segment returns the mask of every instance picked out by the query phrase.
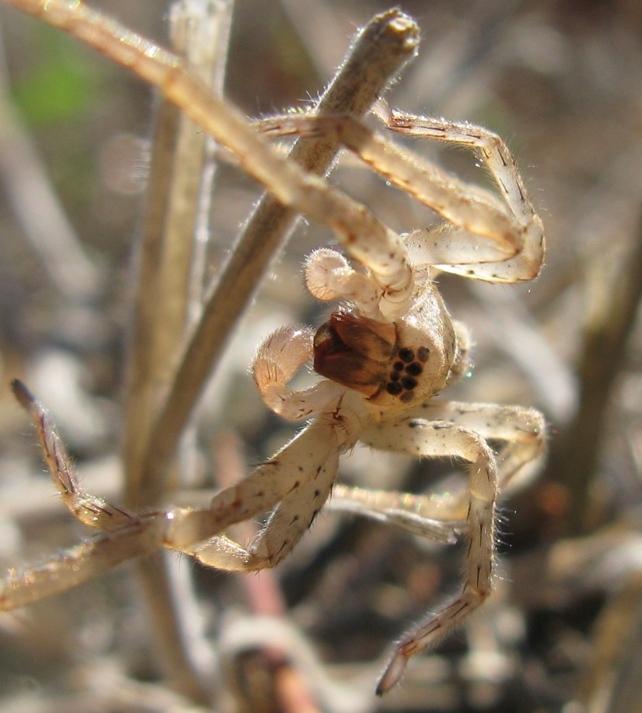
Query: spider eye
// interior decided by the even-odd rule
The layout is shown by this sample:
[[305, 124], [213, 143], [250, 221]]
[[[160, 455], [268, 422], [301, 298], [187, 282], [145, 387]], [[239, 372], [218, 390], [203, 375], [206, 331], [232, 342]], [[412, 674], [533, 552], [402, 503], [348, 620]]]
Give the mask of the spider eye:
[[398, 351], [390, 369], [384, 391], [391, 396], [395, 396], [404, 403], [410, 403], [415, 397], [415, 391], [419, 384], [419, 377], [424, 373], [424, 364], [428, 360], [430, 352], [429, 347], [421, 346], [417, 350], [407, 347], [401, 347]]

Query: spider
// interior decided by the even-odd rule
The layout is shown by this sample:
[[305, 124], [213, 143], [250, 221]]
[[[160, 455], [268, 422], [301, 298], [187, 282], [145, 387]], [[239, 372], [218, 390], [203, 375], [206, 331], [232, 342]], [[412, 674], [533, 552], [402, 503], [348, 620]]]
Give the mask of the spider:
[[[253, 571], [277, 565], [299, 541], [331, 495], [333, 507], [351, 510], [441, 542], [453, 542], [461, 532], [468, 542], [461, 592], [399, 641], [376, 690], [381, 695], [398, 682], [410, 657], [431, 647], [481, 605], [492, 591], [498, 493], [521, 471], [542, 456], [546, 428], [539, 412], [521, 407], [453, 402], [437, 396], [468, 370], [469, 336], [465, 326], [451, 319], [434, 280], [442, 271], [491, 282], [515, 283], [535, 278], [545, 256], [543, 231], [511, 154], [501, 138], [478, 126], [401, 113], [380, 100], [373, 112], [389, 130], [470, 147], [491, 172], [499, 195], [464, 183], [349, 116], [285, 116], [259, 121], [253, 129], [221, 100], [206, 94], [177, 58], [130, 34], [98, 24], [97, 15], [75, 2], [15, 0], [14, 4], [71, 31], [153, 82], [237, 156], [245, 170], [263, 183], [280, 201], [333, 228], [343, 249], [318, 248], [307, 260], [304, 277], [309, 292], [320, 301], [342, 303], [316, 331], [307, 327], [283, 328], [268, 337], [258, 350], [251, 371], [265, 405], [288, 421], [309, 421], [302, 432], [238, 484], [216, 494], [209, 508], [170, 507], [151, 510], [118, 507], [82, 489], [48, 413], [21, 382], [13, 381], [14, 394], [31, 415], [54, 483], [73, 516], [101, 532], [96, 537], [22, 572], [12, 571], [0, 584], [0, 608], [13, 609], [70, 588], [126, 560], [166, 548], [191, 555], [205, 565], [229, 571]], [[379, 222], [373, 214], [321, 179], [302, 172], [273, 150], [260, 135], [328, 136], [340, 142], [388, 180], [427, 205], [444, 219], [440, 226], [400, 236]], [[437, 506], [429, 497], [352, 488], [336, 484], [340, 457], [360, 442], [379, 450], [404, 453], [420, 458], [457, 457], [468, 463], [468, 486], [463, 494]], [[265, 527], [245, 548], [224, 534], [231, 525], [270, 512]], [[290, 390], [289, 381], [309, 362], [320, 379], [306, 390]], [[502, 443], [498, 458], [487, 442]]]

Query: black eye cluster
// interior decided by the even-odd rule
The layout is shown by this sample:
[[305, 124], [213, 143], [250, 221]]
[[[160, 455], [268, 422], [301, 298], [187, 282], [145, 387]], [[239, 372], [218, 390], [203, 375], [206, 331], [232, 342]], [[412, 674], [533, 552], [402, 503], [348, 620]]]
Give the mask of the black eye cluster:
[[418, 383], [417, 378], [423, 373], [423, 365], [427, 360], [430, 354], [428, 347], [420, 347], [416, 352], [412, 349], [405, 347], [398, 350], [397, 359], [394, 361], [389, 381], [386, 386], [387, 393], [399, 397], [402, 402], [410, 402], [414, 397], [414, 390]]

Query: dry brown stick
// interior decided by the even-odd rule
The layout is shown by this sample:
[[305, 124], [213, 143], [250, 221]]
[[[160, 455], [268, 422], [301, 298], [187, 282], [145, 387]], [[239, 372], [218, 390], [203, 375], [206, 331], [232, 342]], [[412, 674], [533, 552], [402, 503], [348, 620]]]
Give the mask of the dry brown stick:
[[[205, 172], [207, 135], [167, 100], [161, 99], [158, 107], [139, 263], [136, 305], [129, 356], [125, 436], [126, 503], [151, 503], [141, 478], [141, 466], [161, 395], [166, 392], [184, 341], [194, 296], [202, 293], [202, 285], [194, 288], [193, 280], [201, 281], [199, 268], [194, 264], [202, 257], [196, 247], [196, 228], [202, 203], [202, 177]], [[189, 571], [164, 556], [143, 560], [137, 566], [154, 638], [158, 662], [171, 685], [194, 701], [208, 704], [211, 694], [211, 677], [205, 673], [210, 662]], [[222, 93], [233, 1], [196, 3], [189, 0], [178, 0], [171, 4], [169, 26], [173, 49], [188, 60], [193, 69], [216, 94]], [[207, 185], [208, 199], [211, 195], [211, 185]]]
[[631, 331], [642, 295], [642, 220], [638, 220], [637, 237], [632, 242], [633, 248], [614, 281], [610, 302], [601, 312], [602, 318], [587, 325], [584, 332], [584, 338], [580, 362], [577, 368], [580, 395], [577, 417], [564, 437], [558, 455], [554, 461], [554, 466], [563, 476], [571, 491], [572, 508], [570, 523], [572, 533], [581, 534], [588, 529], [591, 512], [590, 485], [598, 467], [603, 433], [613, 386], [625, 359], [627, 342]]
[[[158, 106], [139, 259], [137, 293], [128, 363], [125, 439], [125, 458], [127, 478], [127, 503], [132, 504], [150, 503], [141, 482], [141, 465], [161, 397], [166, 393], [184, 342], [194, 295], [202, 292], [201, 272], [194, 263], [202, 257], [196, 247], [195, 232], [201, 206], [201, 177], [204, 172], [207, 135], [167, 100], [161, 99]], [[232, 7], [232, 1], [198, 3], [182, 1], [171, 6], [170, 27], [174, 49], [187, 58], [194, 70], [218, 95], [222, 92], [223, 74], [219, 67], [225, 65]], [[198, 280], [200, 289], [193, 288], [192, 279]], [[194, 12], [200, 8], [202, 14], [195, 18]]]

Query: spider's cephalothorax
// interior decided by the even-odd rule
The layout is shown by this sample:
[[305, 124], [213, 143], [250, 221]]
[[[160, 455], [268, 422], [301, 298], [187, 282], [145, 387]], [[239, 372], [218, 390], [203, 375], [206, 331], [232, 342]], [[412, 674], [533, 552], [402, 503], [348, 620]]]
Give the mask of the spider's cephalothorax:
[[314, 339], [314, 370], [319, 374], [362, 393], [379, 412], [408, 409], [414, 401], [429, 399], [444, 388], [450, 380], [453, 365], [458, 361], [459, 351], [454, 327], [436, 291], [430, 287], [419, 298], [405, 317], [392, 321], [385, 321], [362, 316], [356, 310], [343, 307], [333, 312], [328, 320], [317, 330]]

